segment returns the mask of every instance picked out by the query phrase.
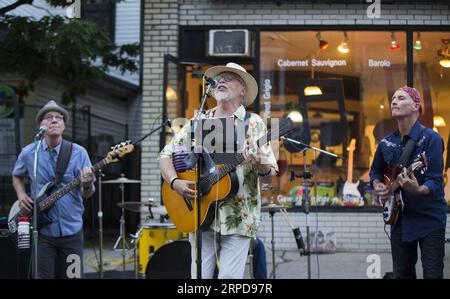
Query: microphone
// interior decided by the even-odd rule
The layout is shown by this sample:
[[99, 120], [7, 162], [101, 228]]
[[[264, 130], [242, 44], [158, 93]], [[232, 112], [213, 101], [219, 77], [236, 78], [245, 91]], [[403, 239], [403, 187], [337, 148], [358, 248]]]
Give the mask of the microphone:
[[219, 84], [219, 82], [210, 77], [204, 76], [204, 79], [207, 85], [209, 85], [213, 88], [217, 87]]
[[297, 244], [298, 249], [301, 250], [302, 253], [304, 253], [305, 249], [305, 245], [300, 231], [299, 227], [293, 229], [294, 236]]
[[45, 126], [41, 126], [38, 131], [38, 132], [35, 136], [35, 140], [37, 140], [42, 139], [47, 129], [47, 127]]

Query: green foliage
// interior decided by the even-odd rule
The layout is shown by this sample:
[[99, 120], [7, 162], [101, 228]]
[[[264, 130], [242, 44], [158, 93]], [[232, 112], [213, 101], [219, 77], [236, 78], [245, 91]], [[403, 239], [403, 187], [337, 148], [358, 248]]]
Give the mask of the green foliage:
[[[62, 100], [65, 104], [76, 100], [76, 97], [85, 93], [86, 87], [91, 80], [101, 78], [110, 67], [117, 67], [122, 73], [128, 71], [137, 72], [137, 63], [134, 58], [140, 53], [138, 44], [125, 45], [118, 47], [112, 44], [108, 33], [92, 22], [84, 20], [63, 18], [59, 16], [45, 17], [40, 20], [36, 20], [27, 17], [7, 16], [0, 16], [0, 75], [11, 73], [22, 75], [26, 80], [20, 88], [24, 96], [33, 88], [34, 83], [42, 76], [48, 74], [55, 74], [62, 82], [63, 91]], [[48, 2], [57, 4], [58, 0], [52, 0]]]

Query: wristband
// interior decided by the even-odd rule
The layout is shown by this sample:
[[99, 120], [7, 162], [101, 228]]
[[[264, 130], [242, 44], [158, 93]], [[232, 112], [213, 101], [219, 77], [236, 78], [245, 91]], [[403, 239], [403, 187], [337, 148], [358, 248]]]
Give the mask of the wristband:
[[170, 187], [173, 191], [173, 183], [178, 179], [180, 178], [177, 177], [175, 177], [171, 179], [170, 183]]

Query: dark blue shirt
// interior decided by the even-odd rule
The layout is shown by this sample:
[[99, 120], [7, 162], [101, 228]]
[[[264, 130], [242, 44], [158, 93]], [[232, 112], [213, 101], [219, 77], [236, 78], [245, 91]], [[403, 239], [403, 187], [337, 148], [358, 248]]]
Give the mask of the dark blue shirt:
[[[84, 210], [83, 200], [80, 188], [74, 188], [57, 201], [55, 205], [48, 211], [48, 215], [53, 222], [42, 227], [40, 233], [47, 236], [54, 237], [70, 236], [76, 234], [82, 229], [83, 223], [82, 217]], [[57, 159], [60, 150], [61, 144], [57, 145], [53, 150], [49, 147], [44, 138], [39, 151], [39, 156], [38, 181], [37, 188], [38, 192], [45, 184], [55, 179]], [[35, 199], [33, 171], [34, 167], [35, 142], [24, 147], [15, 164], [13, 172], [13, 176], [25, 178], [26, 176], [30, 181], [31, 197]], [[74, 143], [72, 150], [71, 158], [61, 183], [62, 186], [67, 184], [79, 175], [82, 168], [92, 166], [88, 155], [85, 149], [81, 146]]]
[[414, 150], [407, 165], [410, 165], [419, 154], [424, 152], [427, 162], [427, 168], [424, 174], [416, 173], [416, 177], [418, 181], [419, 185], [426, 185], [430, 191], [430, 194], [421, 196], [413, 195], [404, 190], [401, 191], [404, 204], [404, 208], [400, 216], [400, 220], [402, 232], [402, 241], [406, 242], [410, 242], [424, 237], [431, 232], [435, 230], [446, 226], [446, 203], [444, 194], [443, 173], [443, 159], [444, 143], [439, 134], [429, 128], [425, 128], [420, 135], [420, 123], [418, 120], [412, 128], [410, 133], [401, 140], [400, 132], [397, 130], [390, 134], [380, 141], [376, 151], [370, 172], [371, 183], [376, 179], [383, 181], [383, 171], [387, 165], [396, 165], [402, 153], [409, 138], [416, 140], [416, 145]]

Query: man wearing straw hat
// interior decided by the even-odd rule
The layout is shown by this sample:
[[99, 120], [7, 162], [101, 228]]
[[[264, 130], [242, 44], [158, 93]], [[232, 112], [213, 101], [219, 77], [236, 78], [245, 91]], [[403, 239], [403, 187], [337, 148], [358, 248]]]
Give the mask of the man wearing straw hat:
[[[210, 68], [205, 72], [206, 76], [212, 78], [217, 82], [217, 86], [213, 88], [212, 95], [217, 102], [217, 106], [205, 112], [205, 118], [213, 118], [234, 116], [236, 127], [248, 121], [247, 139], [242, 150], [246, 161], [235, 169], [239, 182], [239, 190], [234, 197], [223, 202], [218, 209], [210, 229], [202, 232], [202, 278], [213, 278], [216, 263], [218, 267], [218, 278], [236, 279], [243, 278], [251, 239], [255, 236], [260, 220], [260, 193], [258, 176], [273, 176], [279, 171], [274, 154], [269, 144], [259, 148], [255, 141], [266, 133], [267, 129], [262, 119], [256, 113], [249, 113], [245, 110], [256, 98], [258, 91], [256, 80], [241, 66], [235, 63], [229, 63], [224, 66], [215, 66]], [[173, 146], [181, 144], [190, 139], [190, 123], [188, 122], [172, 140], [159, 154], [162, 177], [172, 186], [170, 187], [184, 197], [195, 198], [195, 192], [192, 186], [194, 182], [179, 179], [172, 161]], [[190, 234], [192, 258], [191, 270], [192, 278], [196, 278], [196, 256], [194, 234]]]
[[[59, 185], [58, 189], [79, 176], [81, 177], [80, 187], [69, 192], [60, 198], [53, 207], [46, 212], [46, 216], [50, 219], [50, 223], [43, 225], [39, 231], [38, 250], [38, 265], [37, 278], [51, 279], [56, 278], [65, 278], [67, 268], [72, 261], [67, 259], [68, 255], [76, 254], [80, 259], [79, 277], [83, 275], [83, 232], [82, 228], [83, 224], [82, 215], [84, 210], [83, 199], [91, 196], [95, 191], [94, 182], [95, 178], [91, 168], [91, 162], [85, 149], [77, 144], [64, 141], [64, 146], [69, 154], [67, 167]], [[49, 101], [44, 107], [39, 110], [36, 116], [36, 122], [38, 126], [47, 128], [39, 151], [37, 187], [38, 193], [45, 184], [55, 181], [58, 158], [61, 151], [63, 140], [62, 136], [69, 117], [68, 111], [53, 101]], [[25, 211], [31, 211], [33, 207], [33, 200], [36, 196], [34, 189], [34, 160], [36, 141], [23, 148], [15, 164], [13, 171], [13, 185], [17, 194], [20, 208]], [[31, 196], [27, 195], [24, 179], [29, 179]]]

